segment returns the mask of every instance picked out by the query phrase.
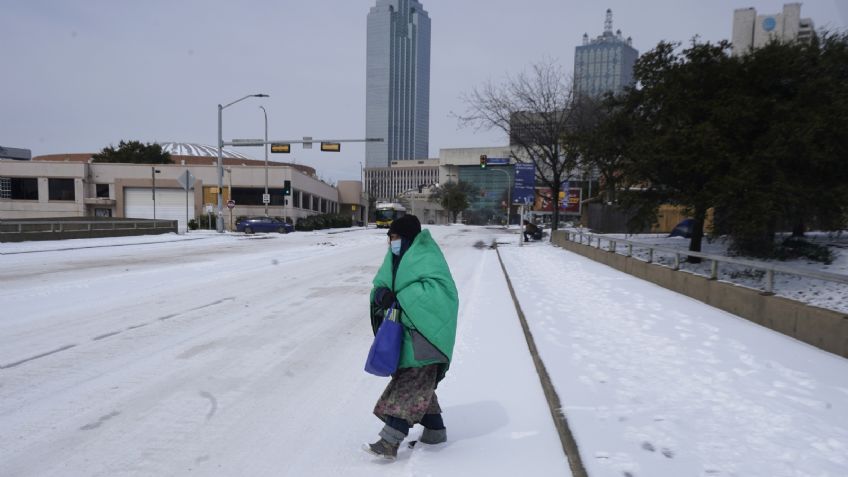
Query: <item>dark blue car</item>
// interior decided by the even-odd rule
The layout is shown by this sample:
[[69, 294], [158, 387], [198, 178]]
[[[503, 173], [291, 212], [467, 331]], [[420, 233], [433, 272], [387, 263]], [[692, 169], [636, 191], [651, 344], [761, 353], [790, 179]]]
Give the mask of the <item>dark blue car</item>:
[[247, 217], [237, 221], [236, 226], [236, 231], [243, 232], [247, 234], [252, 234], [256, 232], [269, 232], [288, 233], [294, 231], [294, 227], [292, 225], [272, 217]]

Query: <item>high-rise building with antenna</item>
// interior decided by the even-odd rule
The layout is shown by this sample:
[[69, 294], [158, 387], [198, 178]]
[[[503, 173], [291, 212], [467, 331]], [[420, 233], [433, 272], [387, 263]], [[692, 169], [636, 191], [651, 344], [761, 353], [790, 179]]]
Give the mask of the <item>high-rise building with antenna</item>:
[[612, 10], [607, 9], [603, 34], [590, 40], [588, 34], [584, 33], [583, 38], [583, 44], [575, 48], [574, 79], [574, 86], [575, 94], [598, 97], [607, 92], [617, 93], [633, 82], [633, 67], [638, 57], [638, 51], [633, 47], [631, 37], [624, 39], [620, 30], [613, 33]]

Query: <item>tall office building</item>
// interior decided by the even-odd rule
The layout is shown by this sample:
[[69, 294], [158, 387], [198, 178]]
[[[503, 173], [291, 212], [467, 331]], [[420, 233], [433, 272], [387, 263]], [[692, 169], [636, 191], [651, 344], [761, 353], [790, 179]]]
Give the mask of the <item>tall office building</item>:
[[385, 138], [383, 143], [366, 143], [366, 167], [388, 167], [392, 161], [401, 160], [424, 159], [428, 158], [429, 122], [430, 30], [430, 18], [418, 0], [378, 0], [367, 16], [366, 136]]
[[583, 44], [575, 48], [574, 81], [575, 95], [600, 96], [609, 91], [618, 92], [633, 82], [633, 67], [638, 57], [638, 51], [633, 47], [631, 38], [624, 39], [620, 30], [613, 33], [612, 28], [612, 11], [607, 9], [603, 34], [594, 39], [590, 40], [587, 33], [583, 35]]
[[757, 15], [755, 8], [736, 9], [734, 13], [732, 35], [732, 52], [734, 56], [742, 55], [755, 48], [761, 47], [774, 39], [785, 41], [809, 41], [815, 34], [813, 21], [808, 18], [803, 19], [800, 17], [801, 3], [790, 3], [783, 6], [782, 13], [776, 14]]

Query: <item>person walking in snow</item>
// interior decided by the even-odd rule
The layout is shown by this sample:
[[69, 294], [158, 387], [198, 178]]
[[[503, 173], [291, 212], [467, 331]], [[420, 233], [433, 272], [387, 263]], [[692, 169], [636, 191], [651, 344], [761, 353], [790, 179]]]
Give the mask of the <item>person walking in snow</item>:
[[400, 313], [399, 321], [404, 329], [400, 360], [397, 370], [374, 408], [374, 414], [384, 422], [378, 441], [365, 446], [366, 452], [389, 459], [395, 459], [400, 444], [416, 423], [425, 427], [419, 441], [426, 444], [438, 444], [448, 440], [435, 390], [449, 368], [455, 340], [458, 309], [458, 296], [455, 284], [444, 256], [428, 230], [422, 230], [418, 218], [413, 215], [406, 215], [393, 221], [388, 231], [390, 247], [374, 280], [371, 295], [372, 326], [375, 333], [381, 322], [382, 314], [393, 305]]

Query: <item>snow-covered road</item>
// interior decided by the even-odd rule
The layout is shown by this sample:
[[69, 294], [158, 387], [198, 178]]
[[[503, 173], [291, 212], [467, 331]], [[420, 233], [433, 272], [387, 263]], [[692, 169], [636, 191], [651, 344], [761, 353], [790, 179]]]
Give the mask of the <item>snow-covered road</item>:
[[460, 292], [460, 314], [454, 365], [438, 389], [450, 440], [446, 445], [401, 450], [397, 463], [378, 462], [360, 450], [361, 443], [374, 440], [381, 424], [370, 412], [387, 381], [361, 371], [371, 340], [367, 300], [370, 282], [387, 248], [385, 232], [371, 229], [247, 237], [236, 234], [198, 234], [0, 245], [0, 476], [226, 475], [345, 476], [566, 476], [570, 474], [495, 251], [486, 246], [495, 240], [549, 375], [557, 391], [591, 477], [843, 477], [848, 474], [848, 361], [545, 243], [517, 247], [517, 232], [477, 227], [429, 227], [443, 248]]
[[462, 299], [454, 368], [439, 389], [451, 443], [434, 449], [404, 450], [392, 466], [381, 465], [359, 449], [362, 443], [374, 440], [381, 424], [370, 412], [387, 381], [361, 371], [371, 339], [366, 300], [370, 282], [386, 250], [385, 232], [373, 230], [338, 233], [298, 233], [285, 236], [195, 235], [1, 245], [0, 308], [0, 475], [327, 475], [517, 475], [531, 463], [543, 475], [568, 475], [568, 470], [494, 252], [473, 245], [492, 242], [492, 231], [446, 227], [433, 229], [452, 267]]

